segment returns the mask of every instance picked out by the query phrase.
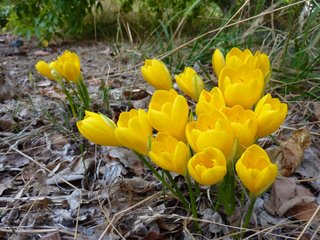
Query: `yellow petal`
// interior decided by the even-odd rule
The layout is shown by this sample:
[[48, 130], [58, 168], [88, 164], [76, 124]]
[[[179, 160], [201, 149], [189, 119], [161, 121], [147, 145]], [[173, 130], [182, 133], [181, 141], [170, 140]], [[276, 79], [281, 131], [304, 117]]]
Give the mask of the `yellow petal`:
[[220, 74], [220, 73], [222, 69], [225, 65], [225, 60], [223, 55], [219, 49], [216, 49], [213, 54], [212, 59], [212, 63], [213, 69], [217, 77], [218, 79]]

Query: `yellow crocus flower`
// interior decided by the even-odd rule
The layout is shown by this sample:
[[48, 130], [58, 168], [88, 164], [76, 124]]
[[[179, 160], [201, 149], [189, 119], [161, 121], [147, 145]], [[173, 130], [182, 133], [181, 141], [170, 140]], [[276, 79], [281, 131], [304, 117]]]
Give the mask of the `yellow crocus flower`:
[[150, 85], [159, 90], [170, 90], [172, 87], [172, 79], [169, 71], [166, 66], [162, 61], [155, 59], [147, 59], [144, 64], [141, 68], [142, 75], [145, 81], [147, 81]]
[[133, 150], [141, 154], [148, 155], [149, 149], [150, 141], [152, 137], [152, 128], [147, 118], [147, 114], [144, 110], [140, 109], [136, 110], [137, 109], [133, 109], [128, 112], [123, 112], [120, 114], [115, 133], [117, 139], [121, 144], [123, 146]]
[[249, 192], [255, 196], [259, 196], [269, 188], [275, 180], [277, 176], [278, 170], [277, 165], [272, 163], [269, 158], [266, 152], [262, 148], [255, 144], [248, 147], [241, 157], [237, 162], [235, 166], [236, 171], [242, 183], [249, 191]]
[[212, 57], [212, 65], [215, 73], [218, 79], [220, 78], [220, 73], [224, 67], [230, 67], [236, 69], [236, 70], [244, 66], [250, 69], [260, 69], [263, 75], [266, 80], [270, 73], [270, 64], [269, 57], [265, 53], [261, 53], [258, 51], [253, 55], [249, 49], [245, 49], [243, 52], [241, 49], [234, 47], [227, 54], [225, 58], [219, 49], [215, 50]]
[[219, 149], [211, 147], [208, 147], [197, 153], [189, 160], [188, 165], [188, 172], [193, 179], [197, 182], [203, 185], [212, 185], [222, 180], [227, 172], [227, 166], [225, 157], [223, 153]]
[[279, 99], [277, 98], [272, 98], [271, 94], [266, 94], [258, 103], [255, 108], [254, 112], [257, 120], [258, 126], [257, 133], [257, 137], [264, 137], [274, 132], [278, 129], [285, 119], [288, 111], [288, 107], [286, 103], [281, 103]]
[[197, 116], [199, 116], [203, 113], [209, 113], [209, 114], [215, 110], [220, 109], [223, 107], [225, 107], [225, 102], [224, 97], [221, 91], [218, 87], [213, 87], [210, 92], [203, 90], [200, 95], [199, 100], [196, 106], [196, 112]]
[[36, 70], [41, 74], [46, 77], [52, 80], [54, 79], [54, 78], [51, 73], [51, 68], [50, 68], [48, 63], [44, 61], [39, 61], [35, 66]]
[[240, 105], [236, 105], [231, 108], [227, 107], [223, 108], [222, 111], [227, 117], [233, 129], [235, 136], [237, 137], [240, 148], [238, 152], [242, 153], [245, 149], [254, 143], [257, 131], [257, 121], [252, 110], [246, 110]]
[[227, 118], [221, 111], [215, 110], [210, 114], [204, 113], [200, 115], [198, 119], [187, 124], [186, 131], [186, 136], [189, 143], [191, 147], [195, 152], [199, 152], [208, 147], [214, 147], [220, 149], [225, 155], [227, 160], [232, 160], [230, 159], [233, 154], [233, 146], [235, 139], [232, 127]]
[[151, 151], [149, 152], [149, 156], [154, 163], [160, 167], [166, 170], [178, 173], [185, 176], [187, 168], [187, 164], [190, 157], [190, 152], [188, 146], [183, 142], [178, 140], [172, 136], [166, 133], [158, 132], [154, 140], [151, 145]]
[[175, 78], [178, 85], [181, 90], [188, 96], [192, 98], [196, 101], [198, 101], [201, 92], [204, 88], [204, 83], [201, 77], [197, 74], [195, 70], [190, 67], [185, 67], [184, 72], [179, 74], [180, 75], [175, 75]]
[[236, 70], [236, 69], [229, 67], [224, 67], [221, 72], [219, 77], [218, 86], [221, 90], [224, 96], [225, 101], [227, 106], [231, 107], [235, 105], [240, 105], [247, 109], [252, 108], [255, 103], [261, 98], [263, 92], [264, 86], [264, 78], [262, 73], [260, 69], [251, 69], [244, 66]]
[[155, 91], [151, 99], [149, 106], [148, 114], [148, 118], [153, 128], [160, 132], [165, 132], [175, 137], [176, 139], [184, 141], [185, 139], [185, 127], [187, 123], [188, 119], [189, 109], [187, 101], [183, 96], [178, 94], [175, 90], [171, 89], [170, 91], [163, 90], [159, 90]]
[[100, 145], [107, 146], [120, 146], [120, 144], [116, 138], [115, 134], [116, 124], [110, 119], [102, 114], [100, 114], [88, 111], [85, 111], [85, 116], [83, 120], [77, 122], [77, 127], [82, 136], [90, 141]]

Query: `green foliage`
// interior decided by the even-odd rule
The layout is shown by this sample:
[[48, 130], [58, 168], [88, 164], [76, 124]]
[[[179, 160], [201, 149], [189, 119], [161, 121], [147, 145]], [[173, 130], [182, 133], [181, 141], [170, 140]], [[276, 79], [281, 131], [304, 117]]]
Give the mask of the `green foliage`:
[[4, 27], [6, 25], [8, 17], [9, 17], [10, 9], [10, 7], [9, 0], [2, 0], [4, 1], [0, 1], [0, 28]]
[[49, 40], [54, 36], [65, 37], [77, 37], [81, 36], [85, 28], [85, 17], [90, 14], [92, 7], [96, 4], [97, 7], [101, 7], [100, 2], [95, 0], [69, 0], [65, 1], [57, 0], [31, 0], [27, 1], [23, 0], [14, 0], [11, 4], [9, 21], [8, 24], [8, 28], [12, 30], [16, 33], [25, 37], [28, 39], [32, 36], [34, 36], [41, 41], [44, 40]]
[[[131, 11], [134, 11], [136, 7], [143, 10], [140, 17], [144, 18], [144, 22], [152, 20], [158, 22], [156, 23], [162, 22], [161, 27], [165, 26], [171, 28], [175, 28], [182, 24], [189, 25], [193, 25], [195, 24], [199, 27], [203, 21], [201, 21], [205, 18], [209, 18], [218, 12], [219, 12], [219, 8], [215, 0], [210, 0], [146, 0], [136, 1], [132, 0], [120, 0], [121, 4], [121, 12], [125, 14]], [[189, 27], [185, 29], [191, 30]]]

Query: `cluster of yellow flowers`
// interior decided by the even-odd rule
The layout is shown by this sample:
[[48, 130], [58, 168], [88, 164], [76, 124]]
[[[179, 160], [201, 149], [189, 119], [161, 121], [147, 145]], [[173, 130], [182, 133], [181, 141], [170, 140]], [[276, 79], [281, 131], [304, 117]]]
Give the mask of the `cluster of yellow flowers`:
[[[211, 185], [221, 181], [230, 169], [235, 169], [238, 176], [243, 184], [253, 195], [257, 196], [264, 192], [273, 182], [277, 175], [277, 166], [271, 162], [265, 151], [255, 143], [258, 138], [266, 136], [276, 131], [285, 119], [287, 112], [287, 105], [274, 98], [269, 94], [263, 95], [264, 89], [270, 75], [270, 65], [268, 55], [258, 52], [253, 55], [249, 49], [243, 51], [234, 47], [225, 57], [218, 49], [214, 53], [212, 59], [213, 68], [218, 80], [218, 86], [207, 91], [201, 78], [192, 68], [186, 67], [183, 73], [175, 76], [175, 80], [182, 91], [196, 102], [195, 115], [191, 111], [186, 98], [173, 89], [172, 78], [164, 63], [156, 59], [146, 60], [144, 65], [141, 69], [143, 77], [146, 81], [157, 89], [152, 96], [149, 106], [148, 111], [141, 109], [133, 109], [128, 112], [121, 112], [117, 124], [104, 115], [87, 111], [84, 119], [77, 122], [77, 127], [83, 136], [93, 142], [101, 145], [126, 147], [149, 157], [158, 167], [183, 175], [189, 174], [195, 181], [203, 185]], [[158, 132], [154, 136], [153, 128]]]
[[63, 78], [68, 81], [71, 81], [78, 84], [79, 78], [81, 76], [80, 67], [80, 61], [78, 56], [76, 53], [66, 50], [62, 55], [57, 57], [57, 60], [48, 63], [44, 61], [39, 61], [35, 66], [38, 72], [44, 76], [52, 80], [55, 80]]
[[[60, 86], [64, 92], [69, 102], [69, 103], [74, 118], [82, 119], [84, 114], [84, 110], [89, 110], [90, 106], [90, 101], [88, 91], [81, 72], [81, 66], [79, 56], [75, 52], [71, 52], [67, 50], [63, 52], [63, 54], [57, 57], [57, 59], [49, 63], [41, 60], [35, 66], [36, 70], [41, 74], [51, 80], [55, 80]], [[76, 88], [74, 88], [70, 82], [76, 84]]]

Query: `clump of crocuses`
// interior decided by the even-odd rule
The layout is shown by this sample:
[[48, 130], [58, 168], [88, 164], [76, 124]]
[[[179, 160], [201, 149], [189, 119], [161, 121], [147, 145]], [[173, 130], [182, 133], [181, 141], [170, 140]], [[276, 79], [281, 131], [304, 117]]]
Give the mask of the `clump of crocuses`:
[[[87, 88], [82, 75], [81, 70], [81, 66], [79, 56], [74, 52], [66, 50], [55, 60], [48, 63], [42, 60], [37, 62], [35, 66], [36, 70], [42, 75], [46, 77], [51, 80], [55, 80], [59, 84], [66, 96], [73, 116], [75, 118], [82, 119], [84, 115], [84, 110], [89, 110], [90, 106], [90, 100]], [[76, 88], [72, 87], [75, 83]]]
[[[212, 65], [218, 81], [218, 86], [211, 89], [206, 89], [203, 81], [193, 68], [187, 66], [182, 73], [175, 75], [175, 79], [180, 90], [173, 89], [172, 78], [168, 69], [163, 62], [156, 59], [147, 59], [141, 69], [143, 78], [156, 89], [151, 98], [147, 111], [139, 109], [121, 113], [117, 124], [101, 114], [86, 112], [86, 117], [77, 123], [78, 129], [83, 136], [93, 142], [102, 145], [127, 147], [135, 151], [163, 183], [187, 207], [191, 208], [194, 218], [196, 215], [195, 194], [199, 194], [197, 184], [209, 186], [216, 184], [219, 189], [219, 198], [224, 204], [227, 214], [232, 214], [234, 209], [236, 173], [244, 187], [249, 191], [253, 204], [255, 198], [267, 190], [274, 181], [277, 175], [277, 165], [271, 162], [265, 151], [256, 144], [257, 139], [271, 134], [278, 129], [285, 119], [288, 110], [286, 104], [268, 94], [264, 95], [264, 91], [270, 77], [271, 71], [269, 59], [266, 54], [258, 52], [254, 53], [247, 49], [243, 51], [237, 48], [232, 48], [225, 57], [218, 48], [213, 54]], [[170, 171], [185, 176], [190, 198], [186, 198], [181, 192], [172, 179]], [[149, 157], [152, 162], [163, 170], [168, 178], [163, 178], [144, 157]], [[44, 66], [43, 74], [51, 78], [50, 71]], [[191, 108], [187, 101], [194, 101], [195, 108]], [[179, 92], [188, 96], [187, 98]]]

